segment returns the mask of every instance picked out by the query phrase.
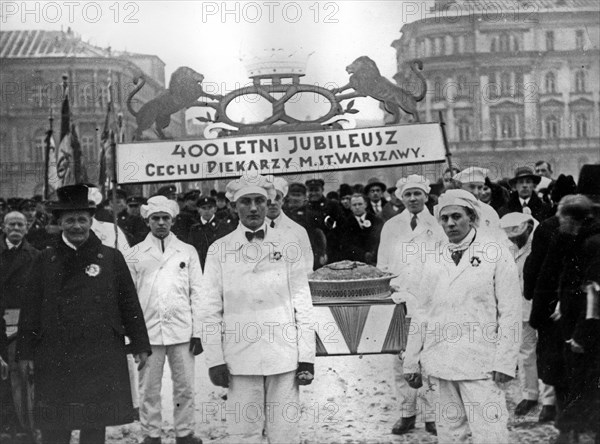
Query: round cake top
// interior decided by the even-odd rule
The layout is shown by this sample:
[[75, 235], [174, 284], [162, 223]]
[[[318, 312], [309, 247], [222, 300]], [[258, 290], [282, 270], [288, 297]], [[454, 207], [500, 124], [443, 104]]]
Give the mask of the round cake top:
[[381, 278], [391, 276], [392, 273], [382, 271], [375, 267], [361, 262], [345, 260], [323, 266], [315, 271], [309, 276], [309, 280], [317, 281], [340, 280], [359, 280]]

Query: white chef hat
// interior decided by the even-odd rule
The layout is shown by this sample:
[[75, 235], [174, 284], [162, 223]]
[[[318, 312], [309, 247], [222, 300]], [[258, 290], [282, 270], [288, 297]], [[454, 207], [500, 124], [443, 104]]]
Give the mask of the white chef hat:
[[464, 184], [476, 182], [484, 183], [487, 176], [488, 176], [489, 170], [484, 168], [476, 167], [470, 167], [453, 176], [453, 179], [460, 182]]
[[444, 192], [439, 198], [438, 203], [434, 208], [434, 215], [439, 220], [441, 210], [445, 207], [449, 206], [456, 205], [472, 209], [476, 215], [475, 225], [478, 226], [481, 216], [481, 209], [478, 201], [473, 194], [465, 190], [459, 189], [452, 189]]
[[97, 187], [88, 187], [88, 201], [93, 201], [96, 206], [100, 205], [103, 199], [103, 197], [100, 191]]
[[500, 227], [505, 230], [505, 231], [509, 237], [514, 237], [518, 236], [522, 234], [526, 231], [528, 225], [533, 222], [534, 227], [537, 226], [537, 221], [529, 214], [518, 212], [513, 212], [505, 215], [500, 219]]
[[412, 188], [417, 188], [423, 190], [428, 195], [430, 191], [430, 181], [422, 175], [413, 174], [406, 177], [399, 179], [396, 183], [396, 188], [395, 195], [400, 199], [405, 190]]
[[287, 194], [288, 190], [288, 185], [287, 181], [283, 178], [279, 177], [274, 177], [271, 181], [273, 184], [276, 191], [279, 191], [283, 194], [284, 198]]
[[250, 194], [260, 194], [264, 196], [269, 200], [274, 200], [276, 196], [275, 188], [273, 182], [270, 182], [265, 176], [259, 175], [255, 177], [243, 177], [229, 182], [226, 187], [226, 196], [230, 201], [235, 202], [242, 196]]
[[147, 204], [141, 206], [140, 211], [141, 216], [146, 219], [150, 217], [153, 213], [164, 212], [170, 214], [173, 219], [179, 214], [179, 206], [176, 201], [168, 199], [167, 197], [160, 195], [149, 198]]

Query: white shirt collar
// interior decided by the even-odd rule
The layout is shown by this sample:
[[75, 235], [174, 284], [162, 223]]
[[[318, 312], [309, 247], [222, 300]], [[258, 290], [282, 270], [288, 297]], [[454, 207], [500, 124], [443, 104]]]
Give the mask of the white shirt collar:
[[[161, 240], [161, 239], [155, 236], [151, 233], [150, 234], [150, 238], [153, 245], [157, 247], [159, 251], [162, 251]], [[163, 242], [165, 250], [170, 244], [175, 236], [174, 236], [172, 232], [168, 232], [170, 233], [163, 239]]]
[[283, 218], [283, 211], [280, 211], [280, 214], [274, 219], [266, 218], [266, 224], [270, 226], [271, 222], [275, 222], [275, 227], [278, 227], [280, 224]]
[[213, 215], [210, 220], [206, 221], [205, 219], [201, 217], [202, 226], [203, 225], [205, 225], [209, 223], [215, 219], [215, 215]]
[[76, 250], [79, 248], [73, 244], [68, 240], [63, 231], [62, 236], [62, 238], [66, 245], [71, 248], [71, 249]]
[[471, 228], [470, 232], [465, 237], [462, 241], [457, 244], [455, 243], [450, 242], [448, 246], [448, 247], [452, 252], [457, 251], [466, 250], [470, 245], [475, 237], [477, 231], [473, 228]]
[[8, 238], [5, 238], [6, 244], [9, 250], [11, 250], [15, 248], [18, 248], [22, 243], [22, 241], [17, 244], [13, 244]]
[[523, 199], [519, 197], [520, 203], [521, 201], [521, 206], [525, 205], [523, 204], [525, 204], [529, 205], [528, 204], [531, 198], [525, 199]]

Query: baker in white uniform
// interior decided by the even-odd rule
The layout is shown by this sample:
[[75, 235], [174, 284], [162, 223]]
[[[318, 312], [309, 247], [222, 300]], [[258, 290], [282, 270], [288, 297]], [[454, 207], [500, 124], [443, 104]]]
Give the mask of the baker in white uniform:
[[217, 386], [228, 387], [227, 412], [240, 412], [233, 418], [227, 414], [229, 440], [236, 443], [244, 442], [261, 443], [264, 426], [269, 443], [299, 443], [300, 439], [297, 418], [300, 413], [299, 385], [310, 383], [314, 375], [315, 337], [311, 324], [312, 318], [312, 304], [305, 266], [297, 251], [291, 251], [298, 242], [292, 233], [272, 228], [265, 222], [268, 201], [275, 198], [275, 190], [272, 183], [260, 175], [258, 178], [234, 180], [227, 185], [227, 197], [234, 203], [240, 222], [236, 230], [212, 244], [208, 255], [202, 280], [201, 328], [206, 361], [211, 381]]
[[441, 196], [434, 212], [448, 239], [440, 245], [437, 254], [428, 257], [421, 281], [420, 294], [431, 299], [423, 302], [413, 317], [404, 364], [405, 377], [410, 385], [416, 387], [422, 384], [421, 372], [427, 373], [439, 392], [436, 420], [439, 442], [467, 442], [470, 431], [473, 443], [508, 443], [509, 439], [507, 426], [508, 416], [504, 391], [501, 385], [515, 377], [521, 338], [521, 295], [517, 267], [507, 246], [490, 234], [477, 229], [479, 221], [478, 203], [472, 194], [464, 190], [448, 190]]

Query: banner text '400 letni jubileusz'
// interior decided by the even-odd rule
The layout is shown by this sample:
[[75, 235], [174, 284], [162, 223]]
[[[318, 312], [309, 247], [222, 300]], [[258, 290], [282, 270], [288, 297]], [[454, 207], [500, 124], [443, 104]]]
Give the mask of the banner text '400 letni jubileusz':
[[121, 144], [117, 146], [117, 180], [120, 184], [182, 181], [241, 177], [250, 174], [277, 175], [324, 171], [347, 170], [378, 167], [443, 162], [446, 155], [440, 123], [427, 123], [346, 130], [249, 135], [214, 139], [175, 141], [158, 141]]

